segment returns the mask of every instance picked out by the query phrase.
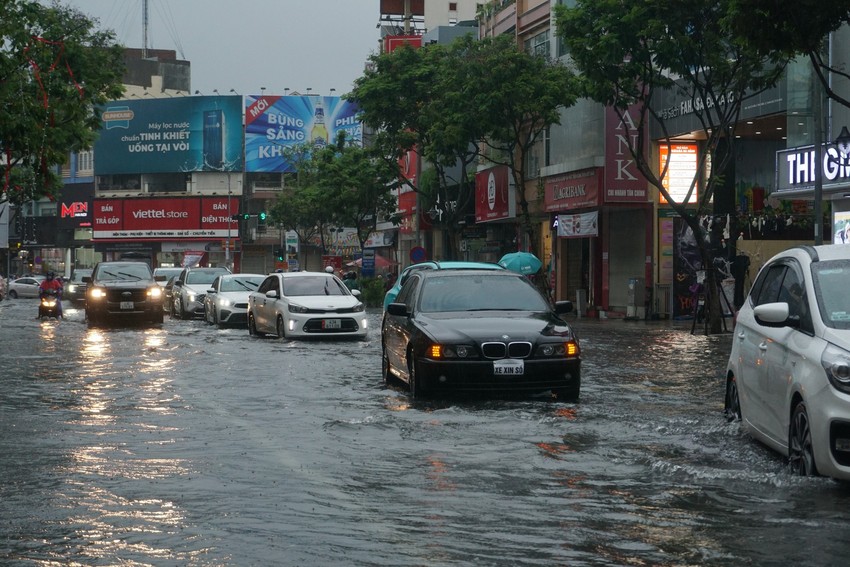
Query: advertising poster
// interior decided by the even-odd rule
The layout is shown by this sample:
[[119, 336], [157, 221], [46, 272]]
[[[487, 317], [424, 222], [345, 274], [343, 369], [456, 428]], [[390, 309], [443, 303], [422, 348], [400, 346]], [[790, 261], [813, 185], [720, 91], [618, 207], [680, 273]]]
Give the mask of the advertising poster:
[[593, 237], [598, 236], [598, 211], [576, 214], [559, 214], [557, 218], [557, 236], [563, 238], [574, 238]]
[[92, 203], [95, 193], [93, 183], [73, 184], [64, 185], [57, 203], [57, 229], [72, 229], [92, 227]]
[[250, 172], [294, 172], [294, 167], [283, 151], [287, 148], [307, 144], [317, 147], [323, 147], [336, 141], [339, 132], [344, 131], [348, 142], [358, 145], [362, 144], [362, 125], [357, 119], [358, 108], [353, 104], [338, 97], [302, 96], [245, 96], [245, 171]]
[[96, 156], [95, 171], [97, 175], [140, 173], [171, 173], [205, 171], [242, 171], [242, 96], [194, 96], [150, 99], [146, 100], [125, 100], [109, 103], [103, 107], [101, 132], [93, 148]]
[[833, 228], [834, 232], [833, 239], [833, 244], [850, 244], [850, 211], [835, 211], [833, 218]]
[[230, 218], [238, 212], [238, 199], [229, 200], [227, 196], [212, 197], [121, 199], [95, 199], [93, 214], [93, 239], [98, 240], [159, 240], [163, 239], [174, 240], [188, 239], [203, 240], [239, 237], [239, 222]]
[[[696, 144], [670, 144], [668, 149], [668, 144], [660, 143], [659, 148], [659, 171], [663, 171], [666, 166], [667, 170], [662, 180], [662, 184], [672, 199], [677, 203], [684, 203], [698, 172], [698, 153]], [[687, 203], [697, 203], [698, 184], [692, 193]], [[667, 200], [659, 194], [660, 204], [666, 204]]]
[[698, 281], [698, 272], [702, 272], [703, 268], [701, 256], [696, 238], [690, 227], [680, 218], [673, 218], [673, 241], [674, 245], [673, 268], [674, 275], [673, 280], [673, 318], [687, 318], [693, 316], [697, 297], [693, 287]]

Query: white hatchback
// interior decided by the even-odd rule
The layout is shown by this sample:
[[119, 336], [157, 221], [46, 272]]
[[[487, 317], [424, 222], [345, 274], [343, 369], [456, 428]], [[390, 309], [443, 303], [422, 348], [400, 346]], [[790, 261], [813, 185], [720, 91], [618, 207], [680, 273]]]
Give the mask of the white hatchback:
[[350, 337], [365, 339], [368, 333], [368, 319], [358, 290], [349, 290], [337, 276], [323, 272], [286, 272], [270, 274], [256, 290], [248, 295], [248, 328], [251, 335], [275, 334], [280, 338], [336, 338]]
[[760, 271], [748, 297], [737, 316], [726, 381], [725, 410], [729, 420], [738, 419], [752, 436], [787, 457], [794, 471], [802, 475], [823, 474], [837, 479], [850, 480], [850, 290], [850, 245], [797, 246], [772, 257]]

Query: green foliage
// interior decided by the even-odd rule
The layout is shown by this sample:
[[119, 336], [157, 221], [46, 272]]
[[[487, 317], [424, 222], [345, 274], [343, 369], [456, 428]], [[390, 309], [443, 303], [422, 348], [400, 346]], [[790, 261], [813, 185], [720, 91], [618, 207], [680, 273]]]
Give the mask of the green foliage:
[[384, 284], [385, 286], [385, 281], [381, 278], [374, 277], [376, 278], [361, 278], [360, 283], [361, 299], [367, 307], [382, 307], [385, 293]]
[[[358, 80], [348, 98], [360, 106], [363, 123], [376, 132], [374, 141], [388, 161], [398, 168], [397, 159], [414, 147], [425, 162], [420, 171], [433, 171], [428, 180], [436, 184], [413, 189], [426, 193], [434, 208], [436, 225], [446, 229], [451, 242], [459, 231], [459, 223], [474, 205], [474, 172], [486, 144], [497, 145], [500, 154], [513, 157], [530, 147], [545, 127], [558, 121], [560, 108], [575, 103], [575, 84], [569, 71], [560, 64], [523, 52], [510, 37], [487, 38], [479, 41], [467, 34], [449, 45], [434, 44], [415, 49], [406, 46], [372, 57], [372, 67]], [[507, 162], [515, 171], [515, 178], [522, 178], [523, 159]]]
[[113, 32], [96, 30], [95, 22], [79, 12], [56, 3], [46, 6], [33, 0], [5, 0], [0, 7], [0, 43], [3, 53], [0, 59], [0, 105], [3, 109], [3, 117], [0, 121], [0, 153], [9, 160], [4, 165], [4, 198], [18, 204], [48, 195], [55, 196], [62, 183], [53, 170], [64, 163], [69, 152], [90, 149], [100, 126], [99, 106], [122, 95], [123, 48], [116, 44]]

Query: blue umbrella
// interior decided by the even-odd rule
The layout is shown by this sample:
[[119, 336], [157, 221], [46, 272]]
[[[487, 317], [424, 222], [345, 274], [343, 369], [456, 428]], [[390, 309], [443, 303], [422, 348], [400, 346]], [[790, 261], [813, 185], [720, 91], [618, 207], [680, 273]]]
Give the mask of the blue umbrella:
[[504, 255], [498, 262], [498, 264], [509, 270], [517, 272], [524, 275], [528, 275], [536, 273], [541, 268], [542, 264], [541, 260], [537, 258], [534, 254], [527, 252], [512, 252]]

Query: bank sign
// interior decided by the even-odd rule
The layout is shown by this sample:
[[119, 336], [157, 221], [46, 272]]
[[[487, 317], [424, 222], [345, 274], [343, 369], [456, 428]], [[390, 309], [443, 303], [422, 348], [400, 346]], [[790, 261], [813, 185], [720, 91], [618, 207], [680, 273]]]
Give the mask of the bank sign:
[[96, 175], [151, 173], [170, 173], [208, 171], [242, 171], [242, 96], [194, 96], [137, 100], [125, 100], [109, 103], [102, 108], [102, 128], [94, 147]]
[[816, 176], [821, 176], [823, 190], [828, 192], [831, 188], [835, 190], [841, 189], [846, 190], [850, 185], [850, 159], [846, 156], [842, 156], [835, 144], [823, 144], [820, 163], [818, 162], [814, 146], [799, 147], [777, 152], [776, 163], [777, 178], [776, 183], [777, 192], [806, 190], [814, 188]]
[[102, 241], [115, 240], [205, 240], [231, 238], [238, 238], [239, 222], [230, 218], [238, 213], [238, 200], [222, 196], [212, 197], [119, 199], [95, 199], [93, 207], [93, 239]]
[[250, 95], [245, 97], [245, 171], [250, 172], [291, 172], [295, 169], [291, 159], [286, 154], [286, 149], [302, 145], [322, 147], [336, 142], [339, 133], [345, 131], [348, 143], [362, 145], [362, 125], [357, 119], [358, 107], [339, 97]]

